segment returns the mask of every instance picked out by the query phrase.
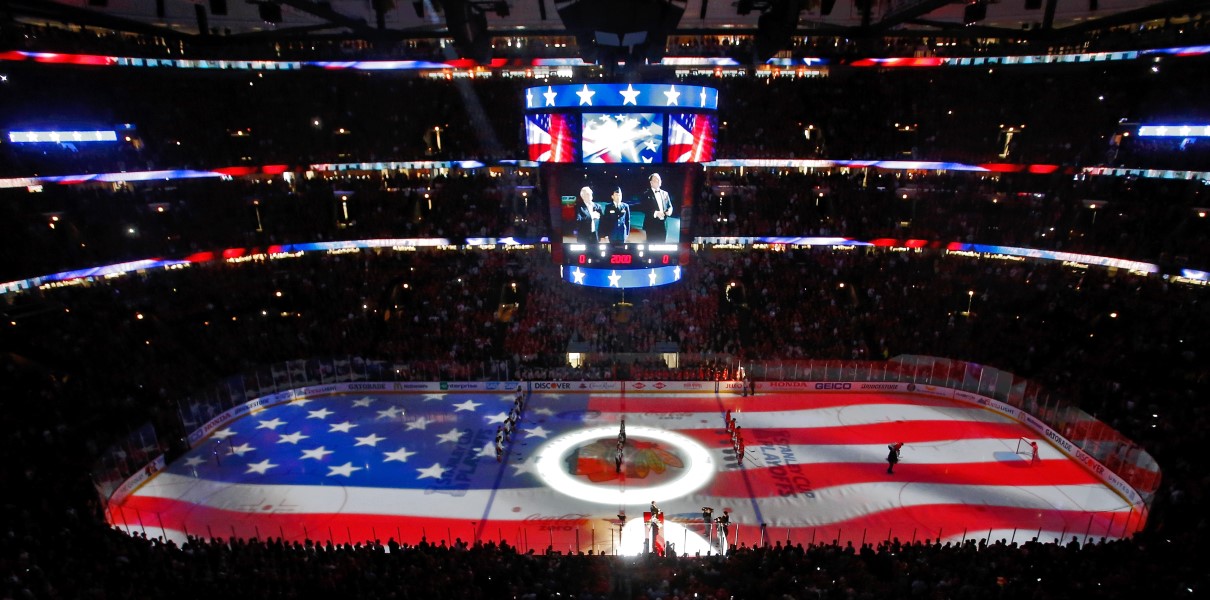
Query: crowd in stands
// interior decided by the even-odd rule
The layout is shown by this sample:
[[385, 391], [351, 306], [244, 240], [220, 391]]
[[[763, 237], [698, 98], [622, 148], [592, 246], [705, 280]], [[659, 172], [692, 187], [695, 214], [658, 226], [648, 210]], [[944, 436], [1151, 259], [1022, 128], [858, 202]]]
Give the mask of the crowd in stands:
[[1013, 246], [1108, 256], [1191, 267], [1210, 264], [1210, 257], [1200, 250], [1208, 245], [1210, 189], [1200, 181], [1105, 177], [1076, 177], [1069, 174], [988, 176], [968, 173], [900, 174], [885, 172], [844, 174], [833, 172], [808, 173], [748, 170], [741, 176], [736, 172], [720, 172], [712, 176], [710, 194], [696, 207], [695, 236], [844, 236], [862, 240], [887, 238]]
[[[7, 79], [0, 102], [0, 129], [15, 131], [71, 128], [108, 129], [117, 124], [131, 124], [118, 141], [91, 148], [84, 144], [0, 144], [0, 175], [19, 176], [286, 164], [299, 169], [319, 163], [452, 159], [486, 160], [526, 158], [522, 115], [524, 88], [545, 82], [527, 78], [436, 79], [406, 72], [304, 70], [294, 71], [226, 71], [185, 69], [97, 68], [14, 63], [5, 66]], [[683, 81], [716, 86], [720, 91], [718, 158], [805, 158], [1040, 163], [1079, 167], [1107, 164], [1135, 168], [1207, 169], [1200, 144], [1149, 145], [1115, 137], [1124, 123], [1200, 123], [1206, 113], [1199, 103], [1209, 90], [1202, 76], [1207, 59], [1170, 57], [1093, 64], [895, 69], [835, 67], [822, 77], [686, 77]], [[673, 73], [653, 73], [649, 79], [669, 80]]]
[[[7, 46], [24, 50], [165, 58], [312, 60], [385, 60], [449, 60], [458, 57], [449, 43], [433, 38], [412, 38], [401, 41], [291, 37], [268, 40], [233, 38], [230, 29], [213, 27], [209, 37], [188, 39], [75, 27], [67, 28], [52, 24], [12, 23], [4, 28], [0, 40]], [[1025, 26], [1019, 35], [970, 35], [962, 33], [901, 30], [901, 36], [810, 35], [792, 37], [782, 54], [797, 57], [821, 57], [842, 60], [864, 57], [950, 57], [1065, 54], [1192, 46], [1203, 44], [1210, 37], [1204, 17], [1196, 12], [1187, 17], [1092, 29], [1075, 39], [1043, 33], [1040, 22]], [[666, 45], [667, 56], [726, 56], [745, 62], [754, 62], [753, 35], [741, 31], [718, 35], [672, 35]], [[573, 35], [522, 36], [500, 35], [492, 39], [492, 58], [574, 58], [582, 56]]]
[[[535, 240], [547, 235], [551, 227], [545, 189], [534, 187], [533, 169], [478, 170], [435, 175], [425, 171], [391, 175], [350, 173], [287, 181], [277, 177], [184, 180], [113, 185], [47, 186], [34, 196], [21, 189], [0, 190], [0, 231], [14, 255], [0, 267], [0, 280], [9, 281], [86, 267], [154, 257], [177, 258], [229, 248], [266, 248], [272, 245], [354, 239], [445, 238], [458, 245], [468, 238], [512, 237]], [[766, 236], [840, 236], [863, 240], [920, 240], [937, 245], [959, 242], [1063, 251], [1157, 263], [1166, 268], [1210, 268], [1210, 188], [1199, 181], [1039, 174], [915, 173], [883, 171], [824, 171], [808, 173], [785, 169], [711, 169], [701, 196], [693, 199], [692, 234], [697, 237]], [[583, 324], [579, 338], [600, 348], [604, 342]], [[656, 330], [636, 321], [651, 338], [648, 344], [664, 341]]]

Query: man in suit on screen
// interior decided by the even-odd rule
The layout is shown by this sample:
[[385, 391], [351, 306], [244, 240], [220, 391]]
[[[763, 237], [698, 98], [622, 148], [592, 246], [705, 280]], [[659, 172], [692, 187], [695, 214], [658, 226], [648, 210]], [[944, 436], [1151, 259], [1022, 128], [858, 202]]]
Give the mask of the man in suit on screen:
[[674, 213], [671, 198], [667, 191], [662, 189], [662, 178], [658, 173], [654, 173], [649, 176], [649, 188], [642, 193], [642, 209], [646, 214], [643, 227], [646, 232], [646, 242], [651, 243], [664, 243], [667, 239], [667, 233], [668, 221]]

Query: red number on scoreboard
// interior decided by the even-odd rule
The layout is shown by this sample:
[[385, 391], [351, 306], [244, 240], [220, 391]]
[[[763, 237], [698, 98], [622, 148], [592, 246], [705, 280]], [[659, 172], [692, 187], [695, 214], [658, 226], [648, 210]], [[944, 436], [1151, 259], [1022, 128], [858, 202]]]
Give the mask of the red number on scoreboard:
[[610, 264], [631, 264], [632, 260], [632, 256], [627, 254], [619, 254], [617, 255], [612, 255], [610, 258]]
[[586, 255], [582, 254], [577, 257], [578, 263], [582, 265], [586, 263]]
[[662, 263], [666, 265], [670, 263], [670, 256], [668, 255], [663, 255], [661, 261], [662, 259]]

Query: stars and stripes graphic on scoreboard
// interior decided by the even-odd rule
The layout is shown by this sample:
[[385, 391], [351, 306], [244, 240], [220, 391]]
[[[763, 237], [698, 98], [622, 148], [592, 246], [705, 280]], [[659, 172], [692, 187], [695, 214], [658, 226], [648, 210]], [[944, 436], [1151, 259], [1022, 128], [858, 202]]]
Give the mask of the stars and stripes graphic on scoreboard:
[[528, 156], [530, 160], [542, 162], [567, 163], [575, 162], [579, 145], [579, 117], [574, 115], [552, 114], [538, 114], [525, 116]]
[[[370, 539], [504, 539], [520, 547], [619, 551], [619, 543], [641, 543], [643, 507], [657, 500], [669, 523], [664, 535], [674, 544], [710, 549], [700, 511], [704, 505], [731, 516], [731, 543], [758, 543], [761, 523], [775, 539], [808, 542], [979, 537], [1030, 539], [1123, 537], [1142, 527], [1142, 518], [1122, 497], [1056, 448], [1042, 442], [1039, 460], [1015, 453], [1020, 437], [1032, 435], [1023, 425], [992, 411], [949, 400], [904, 394], [836, 393], [771, 394], [746, 397], [682, 394], [532, 394], [499, 462], [495, 452], [497, 428], [505, 424], [514, 400], [513, 393], [335, 395], [292, 401], [241, 418], [220, 429], [108, 512], [113, 523], [150, 534], [360, 541]], [[729, 409], [742, 430], [746, 448], [742, 469], [722, 417]], [[895, 474], [886, 474], [887, 444], [905, 443]], [[622, 468], [613, 460], [621, 419], [626, 418], [627, 435]]]
[[713, 115], [689, 113], [669, 115], [668, 161], [676, 163], [707, 162], [713, 160], [716, 139], [717, 117]]

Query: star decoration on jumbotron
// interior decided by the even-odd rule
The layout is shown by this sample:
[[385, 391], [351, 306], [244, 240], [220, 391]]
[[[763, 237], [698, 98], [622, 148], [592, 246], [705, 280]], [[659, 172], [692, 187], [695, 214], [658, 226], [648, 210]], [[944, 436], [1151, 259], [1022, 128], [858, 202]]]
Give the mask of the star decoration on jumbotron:
[[649, 285], [653, 286], [656, 284], [658, 276], [656, 271], [653, 269], [648, 272]]
[[557, 93], [553, 91], [552, 87], [548, 85], [548, 90], [542, 94], [545, 98], [546, 106], [554, 106], [556, 101]]
[[586, 273], [582, 271], [579, 267], [576, 267], [572, 274], [573, 278], [573, 282], [576, 284], [583, 285]]
[[328, 467], [329, 469], [328, 477], [339, 475], [350, 477], [353, 472], [362, 469], [361, 467], [354, 467], [351, 462], [346, 462], [344, 465], [336, 467]]
[[417, 479], [432, 478], [441, 479], [446, 469], [439, 463], [434, 463], [433, 465], [427, 468], [417, 469], [420, 474], [418, 475]]
[[296, 444], [303, 439], [309, 438], [311, 436], [304, 435], [300, 430], [298, 432], [291, 434], [281, 436], [278, 441], [279, 444], [284, 443]]
[[384, 452], [385, 457], [384, 462], [398, 461], [399, 462], [407, 462], [407, 458], [417, 453], [415, 452], [410, 452], [404, 447], [400, 447], [399, 449], [393, 452]]
[[255, 473], [265, 475], [268, 469], [278, 466], [277, 464], [271, 463], [269, 459], [266, 459], [258, 463], [251, 463], [247, 465], [247, 470], [245, 474]]
[[700, 91], [699, 98], [700, 96], [700, 107], [705, 107], [707, 100], [707, 90], [703, 87]]
[[610, 287], [620, 287], [620, 282], [621, 276], [615, 271], [611, 271], [611, 273], [608, 277]]
[[637, 98], [641, 92], [633, 89], [632, 84], [628, 84], [627, 90], [619, 92], [624, 97], [623, 106], [627, 104], [636, 105], [637, 107]]
[[668, 106], [679, 105], [678, 101], [681, 94], [681, 92], [677, 91], [675, 86], [670, 86], [670, 90], [663, 92], [666, 98], [666, 105]]
[[679, 266], [675, 267], [674, 268], [674, 281], [679, 281], [681, 277], [681, 269]]
[[532, 108], [533, 99], [532, 90], [526, 90], [526, 108]]
[[577, 91], [576, 93], [580, 100], [579, 104], [592, 106], [592, 98], [595, 92], [590, 90], [585, 83], [581, 91]]

